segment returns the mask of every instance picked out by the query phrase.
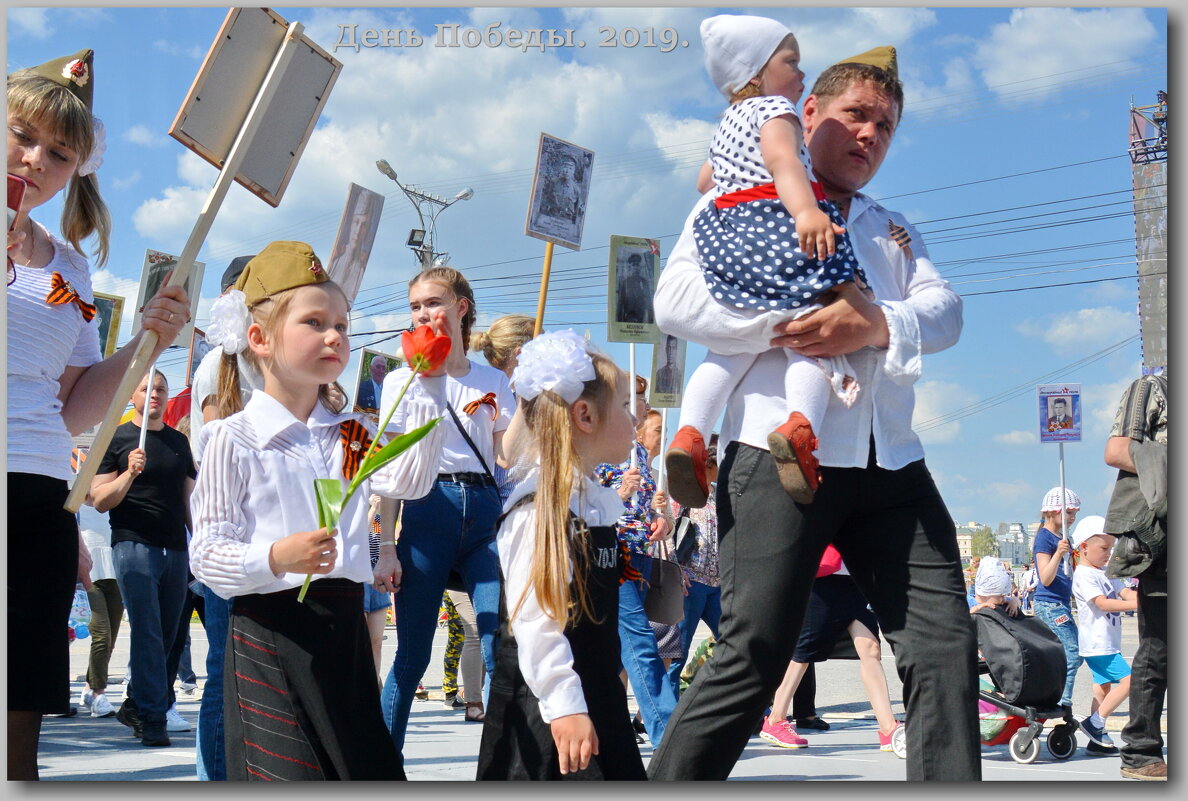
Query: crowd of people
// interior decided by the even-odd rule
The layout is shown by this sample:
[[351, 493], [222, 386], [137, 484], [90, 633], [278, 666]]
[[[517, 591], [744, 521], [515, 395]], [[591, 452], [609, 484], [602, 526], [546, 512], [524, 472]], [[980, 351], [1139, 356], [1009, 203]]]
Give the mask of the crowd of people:
[[[861, 192], [886, 157], [904, 106], [894, 48], [877, 48], [826, 68], [805, 100], [798, 40], [779, 22], [725, 14], [702, 23], [707, 69], [729, 104], [698, 185], [705, 193], [687, 220], [652, 301], [662, 331], [706, 346], [712, 354], [691, 378], [677, 436], [665, 448], [646, 385], [570, 330], [533, 334], [532, 318], [507, 316], [476, 335], [478, 302], [463, 272], [439, 265], [409, 280], [410, 325], [427, 347], [384, 376], [378, 419], [348, 412], [339, 380], [349, 358], [349, 302], [307, 243], [278, 240], [228, 266], [206, 337], [215, 347], [195, 373], [189, 438], [163, 422], [168, 382], [151, 370], [133, 394], [134, 419], [118, 429], [89, 488], [88, 503], [111, 516], [110, 561], [93, 565], [75, 518], [64, 510], [72, 436], [100, 420], [143, 332], [156, 332], [158, 354], [188, 320], [190, 303], [180, 288], [164, 287], [145, 307], [141, 332], [116, 355], [100, 360], [84, 240], [96, 237], [98, 264], [106, 259], [110, 224], [94, 176], [103, 152], [89, 50], [9, 75], [9, 170], [29, 183], [9, 239], [9, 778], [35, 780], [41, 715], [66, 713], [70, 700], [65, 622], [76, 579], [88, 585], [107, 623], [96, 638], [82, 702], [95, 717], [115, 714], [148, 748], [167, 745], [176, 678], [195, 592], [209, 644], [197, 734], [200, 780], [402, 779], [411, 708], [422, 687], [443, 602], [456, 608], [461, 628], [462, 707], [482, 727], [478, 779], [726, 779], [753, 734], [786, 749], [809, 744], [798, 730], [828, 728], [813, 706], [814, 665], [851, 643], [878, 725], [878, 749], [905, 745], [908, 780], [979, 780], [978, 647], [969, 607], [1007, 605], [1004, 589], [989, 569], [968, 606], [954, 528], [911, 425], [921, 355], [954, 346], [962, 328], [962, 301], [936, 270], [912, 225]], [[1130, 691], [1122, 773], [1133, 778], [1166, 778], [1159, 723], [1166, 683], [1165, 485], [1162, 509], [1135, 538], [1120, 509], [1073, 524], [1081, 501], [1061, 488], [1045, 497], [1035, 549], [1034, 615], [1052, 628], [1067, 653], [1066, 705], [1083, 657], [1094, 675], [1094, 705], [1080, 726], [1100, 749], [1111, 748], [1104, 721]], [[1152, 497], [1153, 443], [1166, 446], [1166, 383], [1129, 389], [1107, 452], [1131, 510]], [[131, 681], [118, 711], [104, 695], [122, 605], [131, 624]], [[683, 577], [683, 618], [656, 626], [647, 603], [669, 558]], [[1117, 614], [1137, 607], [1142, 642], [1130, 679], [1118, 655]], [[892, 645], [907, 717], [896, 720], [881, 663], [880, 635]], [[374, 444], [415, 432], [424, 437], [377, 471], [363, 465]], [[61, 238], [27, 216], [68, 186]], [[713, 632], [713, 652], [682, 691], [695, 631], [702, 622]], [[1114, 532], [1127, 550], [1137, 592], [1108, 579]], [[396, 654], [386, 670], [379, 651], [390, 603]], [[646, 768], [638, 748], [645, 733], [655, 750]], [[771, 278], [785, 259], [805, 267]], [[662, 459], [668, 487], [652, 470]]]

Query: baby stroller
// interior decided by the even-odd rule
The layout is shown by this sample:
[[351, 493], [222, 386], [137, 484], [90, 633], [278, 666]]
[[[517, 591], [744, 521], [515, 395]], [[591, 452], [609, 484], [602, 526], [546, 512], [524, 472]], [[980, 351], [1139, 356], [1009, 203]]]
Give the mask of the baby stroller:
[[980, 706], [991, 706], [1006, 713], [1005, 725], [991, 737], [981, 742], [988, 746], [1006, 744], [1011, 758], [1019, 764], [1030, 764], [1038, 758], [1040, 751], [1039, 737], [1047, 720], [1060, 718], [1064, 721], [1051, 729], [1046, 739], [1047, 751], [1057, 760], [1069, 759], [1077, 749], [1076, 731], [1079, 725], [1069, 706], [1059, 706], [1066, 675], [1066, 662], [1062, 644], [1041, 620], [1031, 617], [1010, 617], [1004, 610], [984, 608], [974, 614], [980, 647], [979, 674], [988, 674], [990, 687], [979, 690]]

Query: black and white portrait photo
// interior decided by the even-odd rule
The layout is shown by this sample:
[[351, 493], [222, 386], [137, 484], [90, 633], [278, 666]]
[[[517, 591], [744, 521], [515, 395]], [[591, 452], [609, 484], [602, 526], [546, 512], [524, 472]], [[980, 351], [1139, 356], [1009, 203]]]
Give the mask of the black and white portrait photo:
[[[144, 307], [164, 284], [167, 278], [177, 265], [177, 256], [148, 248], [145, 255], [135, 313], [132, 324], [133, 330], [139, 330]], [[190, 319], [179, 332], [176, 341], [184, 342], [189, 340], [193, 332], [193, 320], [196, 315], [204, 270], [204, 263], [195, 261], [183, 288], [191, 302]]]
[[592, 170], [593, 152], [542, 133], [533, 182], [526, 231], [527, 235], [579, 250], [584, 223]]
[[327, 267], [328, 275], [343, 291], [349, 302], [353, 303], [364, 274], [379, 225], [384, 203], [384, 195], [351, 183], [340, 224]]
[[652, 406], [659, 408], [679, 407], [683, 386], [686, 343], [674, 336], [662, 334], [661, 341], [653, 347], [653, 367], [649, 401]]
[[662, 335], [655, 323], [653, 300], [660, 271], [659, 242], [653, 239], [612, 235], [608, 265], [608, 341], [646, 343], [659, 343]]

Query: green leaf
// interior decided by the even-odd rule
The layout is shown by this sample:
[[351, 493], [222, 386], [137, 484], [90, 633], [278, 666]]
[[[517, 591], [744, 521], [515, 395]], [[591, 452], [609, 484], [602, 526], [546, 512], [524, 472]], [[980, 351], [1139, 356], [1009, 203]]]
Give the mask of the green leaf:
[[[315, 479], [314, 486], [318, 512], [318, 526], [326, 528], [329, 533], [337, 528], [345, 501], [341, 481], [334, 478], [328, 479]], [[312, 579], [312, 574], [307, 574], [298, 596], [298, 603], [303, 602]]]
[[342, 502], [343, 505], [361, 484], [372, 474], [390, 462], [424, 437], [440, 422], [442, 418], [436, 418], [418, 428], [397, 437], [378, 450], [374, 452], [363, 461], [358, 472], [352, 481]]

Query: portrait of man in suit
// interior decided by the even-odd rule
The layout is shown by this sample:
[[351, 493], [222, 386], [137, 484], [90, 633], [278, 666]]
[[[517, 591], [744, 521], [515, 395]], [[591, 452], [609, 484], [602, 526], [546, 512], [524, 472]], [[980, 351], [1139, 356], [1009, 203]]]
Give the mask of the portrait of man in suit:
[[1071, 428], [1074, 426], [1069, 404], [1068, 399], [1064, 397], [1058, 396], [1053, 398], [1049, 402], [1049, 416], [1048, 421], [1049, 427], [1067, 428]]
[[362, 375], [357, 389], [355, 406], [359, 409], [366, 411], [378, 411], [381, 403], [382, 385], [389, 368], [386, 357], [382, 354], [372, 353], [370, 357], [370, 361]]

